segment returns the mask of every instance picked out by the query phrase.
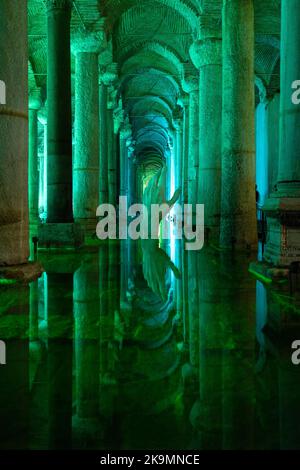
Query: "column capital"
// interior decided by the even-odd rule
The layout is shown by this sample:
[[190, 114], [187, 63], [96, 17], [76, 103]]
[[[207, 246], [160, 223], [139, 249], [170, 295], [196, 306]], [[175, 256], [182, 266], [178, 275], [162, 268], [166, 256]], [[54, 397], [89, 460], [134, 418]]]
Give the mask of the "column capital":
[[173, 125], [175, 129], [176, 130], [180, 132], [181, 131], [182, 131], [183, 122], [184, 112], [183, 108], [181, 106], [177, 105], [173, 113]]
[[42, 104], [40, 88], [34, 88], [36, 89], [32, 89], [29, 91], [29, 95], [28, 106], [30, 110], [38, 110], [41, 108]]
[[190, 48], [190, 56], [192, 61], [196, 68], [200, 70], [203, 67], [207, 65], [222, 65], [222, 40], [219, 38], [213, 38], [209, 38], [198, 40], [193, 43]]
[[114, 130], [114, 132], [117, 134], [121, 128], [121, 127], [124, 123], [125, 118], [125, 114], [123, 109], [122, 106], [122, 101], [121, 99], [117, 102], [119, 103], [115, 103], [115, 107], [111, 109], [113, 109]]
[[267, 90], [267, 86], [263, 79], [256, 75], [255, 78], [255, 84], [258, 89], [259, 93], [259, 95], [260, 103], [265, 104], [266, 104], [270, 101], [271, 97], [268, 94]]
[[[126, 116], [123, 121], [120, 130], [120, 135], [121, 139], [128, 140], [132, 137], [132, 127], [129, 121], [129, 120], [128, 116]], [[128, 147], [130, 145], [129, 141], [128, 143]]]
[[188, 64], [183, 64], [182, 89], [187, 93], [190, 93], [198, 90], [199, 88], [199, 73], [191, 63], [186, 63]]
[[113, 62], [105, 66], [100, 66], [99, 73], [100, 83], [102, 83], [107, 86], [112, 86], [117, 82], [118, 78], [118, 64], [114, 62]]
[[45, 103], [38, 111], [38, 119], [41, 124], [45, 126], [46, 125], [47, 125], [48, 114], [47, 107], [47, 103]]
[[72, 1], [70, 0], [45, 0], [45, 4], [47, 11], [47, 13], [49, 13], [55, 10], [58, 10], [71, 11], [72, 7]]
[[79, 53], [95, 53], [99, 54], [106, 49], [107, 45], [106, 36], [104, 29], [104, 21], [102, 21], [101, 30], [96, 32], [78, 32], [72, 35], [71, 41], [71, 45], [72, 53], [75, 55]]

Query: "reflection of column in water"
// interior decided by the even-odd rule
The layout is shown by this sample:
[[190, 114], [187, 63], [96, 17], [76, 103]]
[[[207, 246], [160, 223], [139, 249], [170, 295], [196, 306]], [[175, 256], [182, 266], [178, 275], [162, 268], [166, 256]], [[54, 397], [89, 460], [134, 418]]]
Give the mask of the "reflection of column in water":
[[[273, 334], [266, 337], [266, 342], [270, 350], [275, 356], [277, 366], [278, 382], [277, 388], [278, 392], [278, 408], [279, 414], [277, 426], [279, 426], [279, 440], [278, 447], [281, 449], [300, 449], [300, 428], [299, 424], [300, 408], [299, 396], [300, 384], [300, 366], [292, 363], [291, 356], [294, 351], [291, 347], [293, 340], [300, 340], [300, 332], [299, 315], [300, 307], [299, 292], [292, 297], [288, 293], [283, 287], [282, 290], [274, 291], [268, 289], [267, 293], [268, 309], [268, 330], [272, 329]], [[276, 394], [273, 399], [276, 407]]]
[[100, 339], [100, 363], [99, 386], [99, 413], [102, 419], [105, 418], [102, 426], [109, 425], [106, 421], [110, 421], [113, 419], [114, 395], [111, 387], [114, 383], [114, 351], [112, 343], [114, 334], [114, 314], [115, 300], [117, 293], [114, 287], [114, 276], [118, 273], [118, 269], [113, 266], [115, 257], [113, 250], [119, 248], [115, 243], [112, 247], [107, 243], [102, 246], [99, 251], [99, 280], [100, 302], [100, 327], [99, 331]]
[[120, 246], [118, 242], [109, 242], [109, 261], [108, 278], [109, 300], [109, 314], [113, 317], [116, 310], [119, 311], [120, 303]]
[[28, 444], [28, 426], [29, 394], [29, 349], [27, 333], [29, 328], [29, 286], [14, 286], [6, 289], [2, 288], [0, 294], [1, 315], [0, 318], [0, 338], [6, 343], [6, 366], [0, 366], [0, 419], [1, 423], [0, 430], [0, 448], [5, 450], [14, 449], [27, 448]]
[[187, 349], [188, 348], [189, 336], [189, 310], [188, 287], [188, 253], [185, 249], [185, 244], [184, 239], [181, 245], [181, 255], [182, 263], [181, 280], [182, 302], [183, 321], [184, 329], [184, 343]]
[[197, 253], [190, 251], [188, 253], [188, 297], [186, 301], [188, 302], [189, 326], [189, 341], [190, 359], [190, 363], [192, 367], [197, 367], [199, 363], [199, 312], [200, 308], [199, 303], [198, 278], [198, 257], [199, 253], [195, 254]]
[[108, 287], [108, 245], [103, 245], [99, 251], [99, 291], [100, 313], [100, 328], [99, 332], [100, 336], [100, 374], [103, 374], [107, 367], [107, 357], [108, 353], [107, 348], [108, 340], [107, 335], [108, 327], [109, 311], [108, 294], [109, 296]]
[[48, 378], [49, 442], [49, 449], [64, 449], [71, 447], [72, 415], [72, 357], [73, 351], [72, 345], [73, 323], [73, 273], [48, 273], [47, 277], [48, 281]]
[[74, 273], [74, 307], [75, 329], [75, 358], [76, 380], [76, 410], [78, 419], [96, 419], [98, 414], [98, 394], [99, 380], [98, 376], [99, 366], [99, 337], [98, 333], [99, 319], [99, 276], [98, 253], [94, 253], [84, 258], [80, 268]]
[[198, 280], [199, 296], [201, 308], [199, 312], [199, 341], [200, 345], [199, 354], [199, 374], [200, 410], [199, 419], [200, 429], [201, 449], [222, 449], [222, 346], [224, 342], [222, 326], [222, 305], [220, 301], [219, 289], [221, 281], [219, 266], [219, 256], [201, 251], [198, 258]]
[[220, 270], [222, 274], [222, 282], [220, 282], [222, 313], [222, 323], [224, 344], [223, 345], [223, 449], [253, 449], [254, 431], [254, 380], [255, 346], [255, 281], [248, 275], [248, 260], [241, 257], [240, 263], [229, 255], [223, 254], [221, 258]]
[[39, 283], [38, 279], [30, 284], [30, 328], [29, 333], [30, 341], [37, 341], [39, 336], [39, 304], [38, 306], [39, 300], [39, 294], [38, 289]]
[[177, 313], [183, 321], [183, 309], [182, 288], [182, 240], [176, 240], [175, 249], [175, 263], [179, 270], [181, 275], [181, 278], [175, 280], [176, 286], [176, 303]]
[[256, 395], [256, 413], [255, 446], [256, 449], [279, 449], [280, 445], [279, 434], [279, 417], [278, 413], [279, 407], [278, 373], [279, 369], [276, 354], [274, 356], [274, 346], [269, 350], [268, 341], [263, 330], [267, 323], [268, 315], [267, 290], [261, 282], [257, 281], [256, 284], [256, 336], [259, 346], [259, 351], [255, 369], [256, 371], [255, 389]]

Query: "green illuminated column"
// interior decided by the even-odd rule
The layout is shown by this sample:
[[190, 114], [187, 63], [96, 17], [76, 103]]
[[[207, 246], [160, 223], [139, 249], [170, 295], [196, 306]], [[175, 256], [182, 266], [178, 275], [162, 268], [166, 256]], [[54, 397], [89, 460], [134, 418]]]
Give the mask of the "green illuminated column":
[[198, 197], [198, 203], [205, 204], [205, 226], [208, 230], [207, 235], [211, 241], [219, 243], [220, 229], [221, 180], [221, 140], [222, 118], [222, 53], [221, 30], [219, 33], [210, 28], [209, 19], [205, 16], [201, 16], [201, 22], [199, 36], [200, 39], [193, 44], [190, 50], [190, 54], [194, 64], [200, 72], [199, 93], [199, 100], [200, 104], [199, 111], [199, 143], [200, 147], [199, 166]]
[[116, 206], [117, 202], [117, 159], [116, 155], [117, 144], [116, 135], [114, 127], [114, 112], [116, 105], [116, 91], [114, 86], [118, 77], [117, 72], [117, 63], [110, 63], [101, 67], [100, 68], [100, 129], [101, 135], [100, 158], [100, 199], [101, 203], [110, 203]]
[[[183, 130], [183, 138], [182, 161], [182, 181], [183, 185], [182, 196], [182, 203], [188, 203], [188, 173], [187, 171], [188, 167], [189, 145], [189, 97], [186, 93], [182, 98], [182, 102], [184, 107]], [[181, 243], [182, 276], [182, 296], [183, 302], [182, 306], [184, 329], [184, 337], [185, 345], [188, 346], [189, 330], [189, 313], [188, 290], [188, 253], [185, 249], [185, 243]]]
[[[174, 177], [175, 181], [174, 185], [175, 189], [180, 188], [182, 192], [178, 201], [180, 203], [183, 199], [183, 186], [182, 171], [183, 149], [183, 115], [182, 118], [175, 118], [174, 122], [175, 130], [175, 154], [174, 156], [175, 160], [174, 165], [175, 173]], [[176, 296], [177, 314], [182, 315], [183, 309], [183, 302], [182, 279], [175, 279], [176, 286], [175, 290]], [[175, 263], [182, 274], [182, 248], [181, 241], [177, 239], [176, 244], [176, 248]]]
[[70, 58], [70, 34], [71, 0], [47, 0], [48, 50], [48, 70], [47, 85], [48, 119], [48, 199], [47, 223], [67, 223], [73, 221], [72, 206], [72, 130], [71, 107], [71, 81]]
[[[186, 65], [184, 72], [184, 79], [182, 83], [183, 88], [189, 95], [189, 132], [188, 155], [188, 203], [195, 205], [197, 202], [197, 185], [199, 173], [199, 99], [199, 77], [194, 67], [190, 65]], [[193, 213], [195, 208], [193, 207]]]
[[100, 153], [99, 192], [99, 203], [104, 204], [108, 203], [108, 158], [107, 135], [107, 119], [108, 115], [107, 106], [108, 93], [107, 88], [100, 75], [99, 95], [100, 111], [99, 109], [100, 117]]
[[47, 114], [45, 109], [42, 109], [38, 114], [38, 119], [40, 123], [43, 127], [43, 153], [39, 157], [39, 169], [40, 167], [39, 176], [39, 205], [40, 217], [44, 220], [46, 220], [47, 208]]
[[277, 190], [273, 192], [267, 201], [264, 208], [267, 215], [267, 224], [268, 228], [267, 243], [264, 256], [267, 261], [280, 266], [287, 266], [294, 262], [300, 262], [300, 153], [299, 149], [300, 139], [300, 105], [294, 102], [293, 95], [296, 90], [293, 86], [294, 81], [299, 80], [300, 74], [300, 51], [299, 47], [300, 33], [300, 15], [299, 2], [295, 0], [282, 0], [281, 27], [281, 36], [280, 107], [279, 138], [279, 161]]
[[189, 95], [185, 94], [182, 98], [184, 108], [183, 139], [182, 165], [182, 169], [183, 191], [183, 199], [184, 203], [188, 203], [188, 172], [189, 150]]
[[221, 208], [221, 226], [220, 243], [224, 248], [233, 247], [241, 250], [256, 249], [257, 243], [256, 207], [255, 192], [255, 148], [254, 115], [255, 111], [254, 92], [254, 13], [253, 0], [223, 0], [223, 92], [222, 135], [222, 185]]
[[29, 255], [28, 230], [28, 183], [27, 179], [28, 169], [28, 95], [27, 76], [28, 72], [27, 29], [27, 1], [20, 2], [16, 0], [3, 0], [0, 4], [0, 40], [1, 78], [6, 84], [6, 105], [0, 105], [0, 141], [1, 145], [0, 176], [0, 265], [13, 265], [26, 263]]
[[85, 232], [94, 232], [96, 225], [96, 212], [98, 205], [99, 169], [99, 99], [98, 76], [98, 57], [104, 38], [100, 33], [95, 34], [83, 34], [74, 38], [72, 42], [72, 48], [76, 58], [75, 93], [75, 152], [73, 166], [73, 177], [74, 181], [73, 200], [73, 204], [75, 221], [80, 222], [85, 228]]
[[[128, 156], [128, 147], [130, 144], [130, 139], [132, 135], [132, 130], [128, 118], [126, 118], [121, 128], [120, 133], [120, 196], [127, 196], [127, 204], [128, 202], [129, 187], [128, 172], [129, 167]], [[128, 257], [129, 243], [129, 239], [121, 241], [121, 302], [127, 303], [127, 294], [129, 269]]]
[[38, 160], [38, 111], [41, 105], [41, 102], [38, 89], [35, 92], [31, 91], [29, 98], [29, 175], [28, 179], [29, 197], [29, 218], [30, 224], [37, 224], [38, 222], [39, 209], [38, 205], [39, 201], [39, 183]]

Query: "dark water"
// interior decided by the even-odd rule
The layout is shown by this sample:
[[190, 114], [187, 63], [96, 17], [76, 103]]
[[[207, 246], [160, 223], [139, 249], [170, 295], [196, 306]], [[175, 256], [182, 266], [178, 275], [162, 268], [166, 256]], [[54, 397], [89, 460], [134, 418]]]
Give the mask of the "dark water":
[[[185, 252], [180, 245], [172, 249], [182, 278], [176, 279], [168, 268], [169, 262], [159, 250], [146, 247], [142, 250], [132, 243], [121, 245], [115, 243], [93, 247], [74, 253], [38, 255], [46, 270], [42, 278], [29, 286], [0, 286], [0, 339], [6, 342], [7, 364], [0, 367], [0, 449], [11, 449], [275, 449], [300, 448], [300, 367], [291, 363], [291, 342], [300, 338], [299, 295], [288, 282], [266, 287], [248, 273], [249, 258], [222, 254], [216, 251]], [[150, 289], [143, 276], [142, 259], [144, 263], [144, 272], [155, 288]], [[164, 299], [152, 291], [162, 292]]]

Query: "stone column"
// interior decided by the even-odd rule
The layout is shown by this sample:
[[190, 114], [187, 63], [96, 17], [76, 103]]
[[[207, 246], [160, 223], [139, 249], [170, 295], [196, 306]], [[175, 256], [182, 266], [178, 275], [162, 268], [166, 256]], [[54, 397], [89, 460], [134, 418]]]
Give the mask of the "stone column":
[[223, 0], [223, 86], [222, 141], [222, 180], [220, 244], [225, 248], [234, 247], [242, 251], [251, 249], [256, 250], [257, 244], [256, 204], [255, 195], [255, 148], [254, 115], [255, 111], [254, 90], [254, 11], [253, 0]]
[[221, 140], [222, 118], [222, 52], [221, 31], [216, 31], [215, 25], [210, 23], [217, 20], [211, 20], [211, 17], [201, 16], [200, 22], [199, 40], [194, 43], [190, 50], [191, 59], [196, 67], [200, 72], [199, 91], [199, 155], [199, 176], [197, 192], [198, 195], [197, 202], [205, 205], [205, 216], [206, 238], [210, 241], [219, 243], [220, 231], [221, 179]]
[[189, 146], [189, 95], [185, 94], [182, 99], [184, 107], [183, 131], [183, 146], [182, 169], [183, 193], [182, 198], [184, 203], [188, 203], [188, 168]]
[[37, 225], [39, 218], [39, 183], [38, 160], [38, 110], [40, 109], [41, 103], [39, 90], [30, 91], [29, 100], [29, 163], [28, 174], [29, 182], [28, 180], [29, 204], [29, 218], [30, 224]]
[[38, 113], [38, 117], [39, 121], [43, 127], [43, 153], [39, 156], [40, 160], [39, 165], [40, 169], [39, 176], [39, 205], [40, 217], [44, 222], [47, 217], [47, 114], [45, 108]]
[[[120, 134], [120, 195], [127, 198], [127, 204], [128, 202], [129, 183], [128, 176], [128, 146], [130, 143], [130, 138], [132, 134], [131, 126], [127, 117], [121, 127]], [[120, 256], [121, 264], [120, 268], [121, 274], [120, 279], [121, 301], [121, 305], [123, 309], [127, 301], [127, 297], [129, 268], [128, 257], [129, 246], [129, 242], [128, 238], [121, 241], [120, 252]]]
[[108, 95], [107, 87], [100, 76], [99, 94], [100, 114], [100, 154], [99, 191], [99, 203], [104, 204], [108, 203], [108, 158], [107, 135], [107, 103]]
[[277, 190], [271, 195], [264, 208], [267, 215], [267, 222], [268, 228], [267, 243], [264, 254], [267, 261], [280, 266], [288, 266], [293, 262], [300, 262], [300, 157], [299, 153], [300, 135], [300, 105], [294, 104], [292, 98], [294, 90], [292, 86], [294, 81], [300, 78], [300, 52], [299, 48], [300, 32], [300, 16], [299, 5], [296, 0], [282, 0], [281, 29], [281, 87], [280, 102], [279, 161]]
[[13, 265], [26, 263], [29, 255], [28, 230], [28, 115], [28, 97], [27, 76], [28, 72], [27, 29], [27, 1], [19, 2], [15, 0], [2, 0], [0, 6], [0, 45], [1, 67], [1, 80], [5, 83], [6, 93], [6, 105], [0, 105], [0, 140], [1, 144], [0, 177], [0, 265]]
[[107, 66], [105, 71], [102, 75], [102, 80], [107, 89], [107, 99], [106, 122], [106, 129], [107, 145], [106, 149], [107, 155], [107, 172], [107, 195], [108, 197], [106, 201], [115, 206], [117, 202], [116, 185], [116, 145], [114, 127], [114, 110], [116, 106], [116, 91], [114, 87], [118, 76], [117, 73], [117, 63], [112, 63]]
[[189, 132], [188, 155], [188, 203], [193, 204], [193, 213], [195, 210], [195, 205], [197, 202], [197, 185], [199, 174], [199, 77], [197, 72], [191, 64], [185, 66], [184, 75], [184, 79], [182, 83], [183, 88], [189, 95]]
[[96, 213], [99, 200], [98, 190], [99, 184], [99, 99], [98, 76], [98, 56], [104, 39], [103, 34], [99, 33], [91, 34], [81, 34], [74, 37], [72, 41], [72, 50], [76, 58], [75, 91], [75, 152], [73, 162], [73, 179], [74, 183], [73, 196], [74, 220], [83, 226], [86, 233], [94, 233], [96, 225]]
[[47, 224], [40, 225], [39, 232], [39, 245], [48, 247], [52, 245], [63, 246], [69, 245], [73, 246], [80, 245], [82, 241], [80, 226], [73, 224], [72, 201], [72, 127], [71, 104], [71, 81], [70, 58], [70, 23], [72, 2], [68, 0], [46, 0], [47, 14], [48, 48], [48, 66], [47, 89], [48, 116], [47, 151]]

